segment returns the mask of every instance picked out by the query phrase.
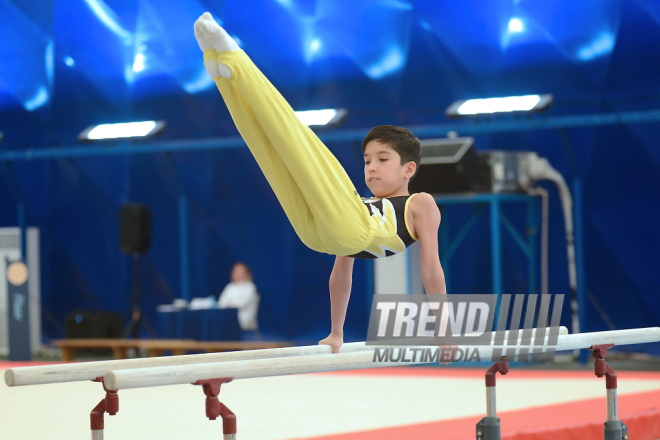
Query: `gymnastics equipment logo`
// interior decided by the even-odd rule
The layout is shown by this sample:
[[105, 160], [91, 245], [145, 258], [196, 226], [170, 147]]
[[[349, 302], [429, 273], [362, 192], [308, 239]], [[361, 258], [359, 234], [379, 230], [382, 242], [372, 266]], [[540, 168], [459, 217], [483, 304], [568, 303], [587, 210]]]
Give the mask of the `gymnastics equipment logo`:
[[[554, 359], [560, 329], [559, 325], [565, 295], [502, 295], [498, 305], [497, 297], [492, 295], [374, 295], [367, 339], [367, 345], [376, 345], [374, 352], [374, 362], [477, 362], [490, 360], [496, 362], [503, 356], [510, 361], [550, 362]], [[551, 301], [553, 313], [550, 317]], [[497, 320], [497, 328], [492, 327]]]

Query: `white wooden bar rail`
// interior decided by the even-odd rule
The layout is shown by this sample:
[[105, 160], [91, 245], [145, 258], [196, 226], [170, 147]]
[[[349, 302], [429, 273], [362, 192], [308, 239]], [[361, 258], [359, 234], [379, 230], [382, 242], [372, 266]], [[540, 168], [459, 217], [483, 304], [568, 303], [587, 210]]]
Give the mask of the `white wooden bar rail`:
[[[107, 389], [114, 390], [133, 388], [193, 383], [199, 380], [228, 377], [237, 379], [359, 369], [416, 364], [422, 362], [373, 362], [374, 354], [374, 346], [370, 346], [370, 350], [363, 350], [350, 353], [326, 354], [273, 359], [266, 359], [235, 361], [216, 363], [185, 365], [112, 371], [105, 375], [104, 383]], [[555, 347], [541, 346], [537, 347], [545, 352], [550, 349], [557, 351], [567, 351], [579, 349], [586, 349], [594, 345], [607, 344], [624, 345], [656, 342], [660, 341], [660, 327], [589, 333], [559, 336]], [[478, 347], [481, 358], [485, 360], [491, 358], [494, 346], [462, 347], [472, 350]], [[430, 347], [408, 347], [425, 349]], [[528, 346], [518, 348], [530, 348]]]
[[[243, 351], [162, 357], [66, 364], [43, 366], [12, 368], [5, 371], [5, 381], [8, 386], [18, 386], [92, 380], [104, 376], [110, 371], [154, 367], [212, 363], [231, 361], [264, 359], [325, 354], [331, 354], [331, 346], [323, 345], [316, 345], [312, 346], [290, 347], [271, 349], [249, 350]], [[366, 346], [364, 342], [357, 342], [343, 344], [339, 353], [350, 353], [358, 351], [373, 351], [373, 346]], [[561, 326], [559, 335], [568, 335], [568, 328]], [[503, 338], [508, 341], [508, 330]], [[533, 338], [537, 332], [535, 328], [532, 333]]]

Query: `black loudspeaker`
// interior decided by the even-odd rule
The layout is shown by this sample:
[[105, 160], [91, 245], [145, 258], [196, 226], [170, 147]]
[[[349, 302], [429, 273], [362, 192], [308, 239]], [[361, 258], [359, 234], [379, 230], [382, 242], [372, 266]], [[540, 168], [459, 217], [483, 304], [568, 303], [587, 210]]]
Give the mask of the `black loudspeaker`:
[[120, 246], [121, 252], [127, 255], [134, 254], [143, 254], [147, 252], [151, 244], [152, 228], [152, 220], [150, 210], [145, 206], [140, 204], [128, 203], [121, 206], [120, 219]]
[[73, 312], [66, 317], [66, 337], [75, 339], [80, 338], [121, 338], [124, 324], [122, 315], [110, 311], [97, 312], [78, 310]]

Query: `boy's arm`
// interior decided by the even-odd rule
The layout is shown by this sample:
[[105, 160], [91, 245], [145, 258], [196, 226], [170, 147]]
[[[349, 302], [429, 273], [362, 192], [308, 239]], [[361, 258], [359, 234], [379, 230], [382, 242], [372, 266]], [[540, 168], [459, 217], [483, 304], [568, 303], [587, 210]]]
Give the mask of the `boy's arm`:
[[411, 207], [413, 215], [413, 227], [420, 244], [421, 264], [421, 277], [427, 294], [446, 294], [446, 289], [444, 273], [440, 263], [438, 249], [438, 231], [440, 223], [440, 212], [435, 201], [432, 196], [426, 193], [419, 193], [411, 201]]
[[337, 256], [335, 262], [330, 278], [329, 285], [331, 304], [331, 319], [332, 327], [331, 334], [326, 338], [318, 343], [332, 346], [333, 353], [337, 353], [343, 342], [343, 327], [351, 291], [354, 258], [342, 256]]
[[[427, 295], [432, 294], [446, 294], [446, 287], [444, 273], [440, 263], [438, 249], [438, 231], [440, 223], [440, 212], [435, 201], [432, 196], [426, 193], [420, 193], [413, 198], [411, 202], [411, 208], [413, 211], [413, 227], [420, 244], [421, 264], [421, 276]], [[443, 365], [447, 365], [451, 362], [439, 362]], [[450, 346], [451, 350], [456, 346]]]

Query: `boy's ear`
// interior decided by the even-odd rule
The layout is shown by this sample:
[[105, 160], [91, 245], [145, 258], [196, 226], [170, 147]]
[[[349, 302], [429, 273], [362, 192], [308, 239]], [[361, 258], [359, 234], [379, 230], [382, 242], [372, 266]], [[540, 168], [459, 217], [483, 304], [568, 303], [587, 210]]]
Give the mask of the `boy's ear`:
[[417, 169], [417, 164], [413, 161], [409, 161], [411, 162], [408, 162], [404, 165], [405, 169], [404, 176], [405, 178], [410, 179], [415, 173]]

